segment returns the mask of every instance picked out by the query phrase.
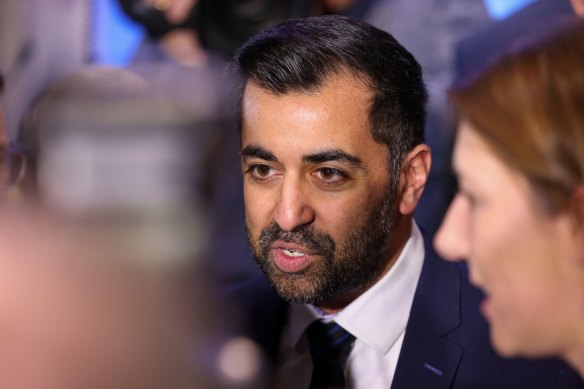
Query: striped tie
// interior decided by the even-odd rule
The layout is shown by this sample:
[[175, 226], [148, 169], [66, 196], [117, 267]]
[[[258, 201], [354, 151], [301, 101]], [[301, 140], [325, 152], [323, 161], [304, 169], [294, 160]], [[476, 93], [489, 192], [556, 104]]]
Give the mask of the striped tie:
[[333, 321], [326, 323], [320, 320], [311, 324], [306, 331], [310, 347], [313, 363], [313, 371], [311, 381], [310, 389], [325, 388], [345, 388], [344, 368], [348, 357], [355, 340], [355, 337]]

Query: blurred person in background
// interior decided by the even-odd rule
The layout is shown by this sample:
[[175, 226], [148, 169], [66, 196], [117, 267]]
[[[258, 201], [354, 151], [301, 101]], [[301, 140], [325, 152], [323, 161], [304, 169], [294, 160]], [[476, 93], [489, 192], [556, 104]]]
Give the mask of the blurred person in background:
[[189, 67], [201, 67], [209, 60], [207, 50], [204, 49], [197, 31], [191, 27], [195, 21], [194, 9], [199, 0], [118, 0], [123, 10], [135, 21], [144, 26], [146, 30], [147, 38], [143, 41], [134, 57], [132, 62], [156, 62], [168, 60]]
[[159, 91], [143, 77], [129, 70], [104, 67], [87, 67], [80, 72], [61, 81], [45, 92], [26, 120], [21, 135], [27, 147], [30, 172], [24, 186], [24, 194], [34, 202], [39, 201], [50, 208], [66, 214], [88, 217], [108, 218], [116, 225], [122, 228], [129, 227], [127, 239], [132, 243], [142, 243], [144, 251], [144, 260], [156, 259], [161, 252], [168, 254], [161, 257], [175, 263], [191, 263], [206, 241], [209, 201], [205, 194], [210, 156], [218, 146], [217, 123], [200, 112], [181, 105], [179, 101]]
[[342, 14], [363, 18], [375, 0], [242, 0], [118, 0], [122, 8], [132, 19], [145, 27], [148, 37], [138, 50], [133, 62], [157, 61], [168, 59], [183, 65], [194, 67], [199, 66], [209, 59], [209, 55], [218, 55], [226, 59], [248, 38], [258, 31], [285, 20], [325, 14]]
[[228, 58], [236, 48], [255, 32], [283, 20], [311, 15], [311, 0], [294, 1], [290, 0], [249, 1], [235, 0], [220, 1], [210, 0], [119, 0], [122, 7], [129, 16], [146, 28], [147, 39], [137, 53], [135, 61], [159, 60], [165, 57], [187, 66], [198, 66], [206, 60], [209, 53]]
[[581, 21], [557, 31], [557, 26], [551, 36], [522, 46], [502, 57], [477, 78], [454, 87], [449, 95], [460, 114], [461, 120], [455, 145], [453, 162], [459, 183], [459, 190], [435, 239], [436, 248], [446, 259], [468, 261], [470, 281], [486, 293], [481, 308], [491, 327], [491, 340], [497, 351], [506, 356], [562, 356], [584, 376], [584, 112], [584, 25]]

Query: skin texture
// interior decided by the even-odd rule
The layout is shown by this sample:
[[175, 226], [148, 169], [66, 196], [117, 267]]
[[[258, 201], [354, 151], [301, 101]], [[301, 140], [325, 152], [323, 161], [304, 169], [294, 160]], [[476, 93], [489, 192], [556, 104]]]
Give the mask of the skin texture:
[[[411, 214], [423, 189], [430, 163], [429, 148], [424, 145], [417, 146], [405, 159], [398, 183], [391, 184], [387, 146], [374, 141], [370, 131], [368, 117], [371, 96], [368, 88], [356, 76], [342, 73], [329, 77], [317, 91], [275, 95], [249, 82], [244, 93], [242, 131], [242, 162], [248, 238], [256, 259], [283, 298], [296, 302], [313, 303], [328, 313], [338, 311], [356, 298], [391, 268], [408, 238], [411, 227]], [[338, 266], [352, 269], [346, 274], [338, 270]]]
[[508, 167], [497, 157], [469, 123], [462, 121], [455, 146], [453, 162], [460, 188], [435, 239], [435, 247], [445, 259], [457, 261], [464, 259], [468, 262], [471, 282], [484, 290], [486, 297], [481, 307], [484, 314], [491, 325], [491, 339], [497, 351], [506, 356], [570, 355], [582, 345], [581, 319], [584, 296], [582, 292], [582, 233], [568, 213], [552, 215], [542, 210], [534, 199], [533, 191], [523, 176]]

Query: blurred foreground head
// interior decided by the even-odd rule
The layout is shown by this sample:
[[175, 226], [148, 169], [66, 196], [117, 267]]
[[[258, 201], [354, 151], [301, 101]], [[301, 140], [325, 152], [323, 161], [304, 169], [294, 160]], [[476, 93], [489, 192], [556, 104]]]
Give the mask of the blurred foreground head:
[[5, 214], [0, 223], [0, 387], [19, 389], [140, 388], [186, 387], [194, 372], [191, 368], [188, 353], [193, 341], [193, 331], [168, 283], [163, 279], [131, 262], [104, 240], [95, 239], [75, 226], [63, 224], [52, 219], [37, 216]]
[[143, 266], [113, 245], [101, 231], [57, 220], [53, 218], [6, 213], [0, 221], [0, 387], [15, 389], [116, 389], [258, 388], [259, 356], [252, 344], [242, 339], [230, 340], [220, 330], [214, 310], [201, 289], [187, 300], [168, 277]]
[[459, 191], [452, 203], [436, 239], [437, 248], [446, 259], [468, 261], [471, 281], [487, 294], [482, 310], [490, 322], [492, 340], [498, 351], [505, 355], [539, 356], [544, 355], [561, 355], [574, 365], [584, 377], [584, 214], [584, 23], [580, 21], [554, 32], [550, 36], [508, 54], [475, 80], [452, 90], [450, 96], [462, 116], [454, 151], [453, 164], [459, 180]]
[[216, 133], [210, 126], [211, 115], [173, 100], [151, 84], [148, 79], [129, 70], [95, 66], [87, 68], [61, 81], [45, 91], [23, 127], [23, 137], [31, 152], [32, 160], [31, 190], [36, 189], [42, 202], [68, 212], [85, 212], [125, 210], [137, 211], [186, 200], [187, 196], [198, 196], [194, 168], [203, 163]]
[[[79, 217], [109, 219], [117, 227], [126, 228], [124, 240], [147, 244], [141, 250], [146, 261], [157, 256], [177, 262], [192, 258], [205, 241], [206, 235], [209, 159], [213, 158], [218, 147], [221, 131], [214, 105], [188, 102], [182, 97], [170, 96], [151, 83], [146, 74], [142, 76], [128, 70], [103, 67], [89, 67], [55, 85], [44, 93], [23, 127], [23, 141], [29, 149], [29, 168], [24, 187], [26, 198], [39, 202], [62, 213]], [[191, 86], [190, 80], [183, 83]]]

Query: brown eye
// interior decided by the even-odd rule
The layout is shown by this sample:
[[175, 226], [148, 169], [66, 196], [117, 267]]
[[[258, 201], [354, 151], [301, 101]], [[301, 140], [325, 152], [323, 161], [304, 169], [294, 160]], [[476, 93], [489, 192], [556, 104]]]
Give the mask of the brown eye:
[[271, 171], [271, 168], [265, 165], [259, 165], [255, 167], [255, 171], [258, 177], [260, 177], [265, 178], [269, 176]]
[[323, 179], [328, 181], [333, 179], [338, 176], [339, 176], [338, 171], [328, 168], [323, 168], [325, 169], [321, 169], [321, 176]]
[[261, 164], [250, 165], [246, 172], [252, 177], [255, 181], [260, 182], [268, 181], [280, 174], [279, 173], [278, 170], [274, 168], [267, 165]]
[[321, 168], [316, 171], [316, 174], [321, 181], [327, 185], [337, 185], [342, 183], [346, 181], [348, 177], [345, 173], [337, 169], [331, 168]]

